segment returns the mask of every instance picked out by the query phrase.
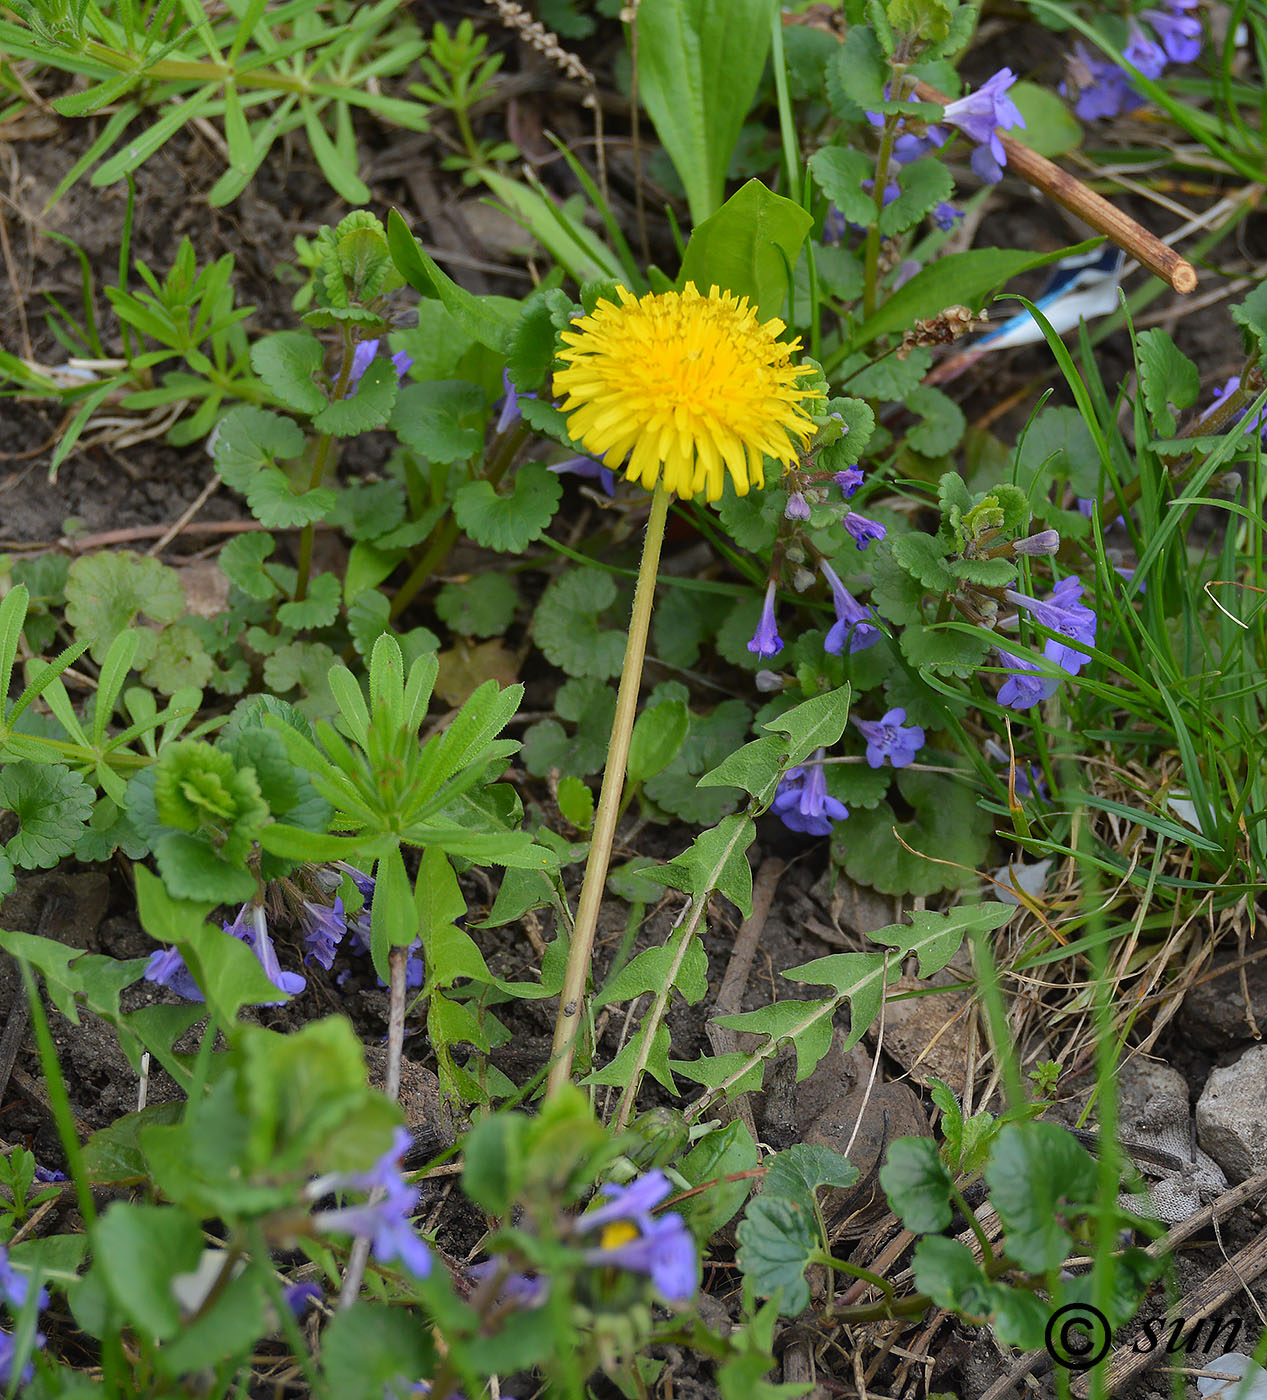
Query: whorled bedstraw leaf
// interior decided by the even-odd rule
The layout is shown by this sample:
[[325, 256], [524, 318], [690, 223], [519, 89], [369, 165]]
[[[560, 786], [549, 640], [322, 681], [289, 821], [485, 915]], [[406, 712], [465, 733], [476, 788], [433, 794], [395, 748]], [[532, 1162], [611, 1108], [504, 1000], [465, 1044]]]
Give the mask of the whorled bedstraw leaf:
[[251, 366], [269, 391], [289, 410], [312, 416], [326, 406], [326, 395], [314, 378], [321, 370], [324, 353], [322, 344], [308, 331], [281, 331], [260, 338], [252, 343], [250, 350]]
[[[88, 641], [92, 658], [100, 664], [116, 636], [141, 616], [160, 623], [174, 623], [185, 611], [185, 597], [177, 573], [157, 560], [123, 550], [84, 555], [72, 563], [66, 583], [66, 617], [79, 641]], [[141, 627], [134, 666], [143, 667], [154, 654], [157, 635], [151, 628]]]
[[897, 180], [900, 192], [897, 197], [885, 206], [879, 217], [879, 229], [882, 237], [893, 237], [912, 227], [927, 215], [937, 203], [948, 200], [954, 191], [954, 182], [949, 170], [939, 157], [928, 156], [898, 167]]
[[285, 626], [299, 631], [327, 626], [333, 622], [338, 614], [342, 591], [338, 574], [323, 572], [310, 580], [307, 597], [300, 601], [292, 601], [281, 604], [277, 610], [277, 618]]
[[1137, 339], [1137, 359], [1140, 385], [1145, 406], [1156, 437], [1173, 438], [1177, 427], [1176, 410], [1186, 409], [1194, 404], [1200, 389], [1200, 378], [1196, 364], [1179, 350], [1170, 336], [1158, 327], [1139, 332]]
[[92, 813], [93, 789], [77, 774], [60, 764], [44, 764], [23, 759], [0, 764], [0, 808], [9, 812], [17, 819], [18, 829], [4, 844], [8, 859], [19, 868], [51, 868], [73, 851]]
[[433, 463], [443, 464], [472, 457], [482, 445], [485, 396], [475, 384], [459, 380], [442, 380], [407, 384], [399, 391], [389, 425], [401, 442]]
[[562, 485], [558, 476], [539, 463], [529, 462], [517, 469], [509, 494], [499, 493], [487, 479], [468, 482], [458, 489], [455, 500], [455, 516], [460, 526], [476, 543], [501, 553], [519, 553], [543, 534], [553, 518], [562, 494]]
[[502, 635], [512, 622], [518, 601], [518, 595], [510, 576], [494, 570], [488, 570], [462, 581], [446, 584], [435, 599], [435, 612], [452, 630], [466, 636], [489, 637]]
[[275, 549], [275, 538], [266, 532], [245, 532], [230, 539], [221, 549], [217, 557], [217, 565], [233, 585], [257, 601], [267, 601], [277, 593], [277, 585], [262, 566]]
[[330, 401], [312, 418], [313, 425], [318, 431], [338, 437], [352, 436], [385, 426], [392, 414], [400, 390], [399, 377], [390, 357], [380, 355], [370, 361], [351, 393], [342, 398]]
[[599, 628], [598, 617], [616, 601], [618, 587], [610, 575], [598, 569], [574, 569], [562, 575], [547, 587], [535, 611], [532, 626], [535, 641], [548, 660], [572, 676], [605, 679], [620, 673], [627, 637], [624, 631]]

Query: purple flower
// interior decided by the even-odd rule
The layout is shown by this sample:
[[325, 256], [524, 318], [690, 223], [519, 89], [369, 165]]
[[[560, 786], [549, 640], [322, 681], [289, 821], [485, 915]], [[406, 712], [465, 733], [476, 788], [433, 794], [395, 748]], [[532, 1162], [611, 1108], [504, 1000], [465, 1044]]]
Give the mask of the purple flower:
[[[0, 1297], [15, 1314], [26, 1305], [30, 1290], [30, 1280], [26, 1275], [16, 1271], [10, 1263], [7, 1249], [0, 1245]], [[41, 1288], [36, 1299], [36, 1307], [41, 1310], [49, 1306], [49, 1297], [47, 1291]]]
[[865, 550], [872, 540], [883, 541], [887, 533], [886, 527], [880, 523], [872, 521], [850, 510], [844, 517], [842, 522], [846, 530], [854, 540], [859, 550]]
[[1048, 529], [1013, 542], [1013, 549], [1015, 553], [1031, 557], [1049, 556], [1058, 551], [1061, 542], [1059, 532], [1053, 529]]
[[[1028, 611], [1037, 623], [1046, 629], [1086, 645], [1094, 645], [1098, 620], [1095, 611], [1080, 601], [1085, 586], [1075, 576], [1069, 576], [1058, 583], [1046, 600], [1039, 600], [1012, 590], [1007, 590], [1005, 597], [1014, 604]], [[1044, 655], [1071, 675], [1077, 675], [1088, 659], [1086, 655], [1053, 639], [1044, 644]]]
[[315, 1229], [369, 1238], [376, 1258], [385, 1264], [396, 1258], [416, 1277], [427, 1278], [432, 1266], [430, 1251], [413, 1228], [409, 1218], [420, 1197], [420, 1190], [407, 1184], [401, 1175], [398, 1162], [413, 1141], [407, 1129], [396, 1127], [392, 1146], [367, 1173], [333, 1173], [311, 1182], [304, 1192], [309, 1199], [317, 1199], [332, 1191], [363, 1190], [371, 1193], [370, 1199], [360, 1205], [319, 1212], [312, 1217]]
[[783, 642], [778, 633], [774, 612], [774, 596], [776, 584], [774, 579], [769, 579], [760, 618], [755, 633], [747, 645], [749, 651], [765, 660], [776, 656], [783, 650]]
[[925, 730], [918, 726], [905, 726], [906, 710], [900, 707], [890, 710], [877, 722], [856, 719], [852, 720], [867, 742], [866, 756], [868, 765], [874, 769], [880, 768], [887, 759], [895, 769], [910, 765], [925, 740]]
[[[1094, 510], [1097, 503], [1094, 498], [1087, 498], [1075, 497], [1075, 504], [1078, 512], [1088, 519], [1092, 519], [1094, 515]], [[1115, 519], [1104, 526], [1105, 531], [1125, 526], [1125, 517], [1119, 514]]]
[[999, 649], [998, 654], [1002, 665], [1015, 673], [1006, 680], [998, 693], [997, 699], [1001, 705], [1018, 710], [1028, 709], [1055, 694], [1061, 683], [1059, 678], [1044, 676], [1016, 656]]
[[66, 1174], [54, 1169], [48, 1169], [41, 1166], [37, 1163], [34, 1167], [33, 1172], [34, 1181], [45, 1184], [65, 1182], [68, 1178]]
[[1076, 94], [1074, 110], [1080, 120], [1108, 119], [1143, 106], [1143, 100], [1130, 85], [1129, 76], [1120, 66], [1089, 50], [1081, 41], [1076, 41], [1069, 64], [1069, 80], [1061, 85], [1062, 94], [1068, 96], [1071, 89]]
[[629, 1227], [616, 1224], [605, 1228], [601, 1246], [586, 1252], [586, 1261], [593, 1265], [619, 1268], [649, 1276], [656, 1289], [667, 1302], [685, 1302], [694, 1296], [697, 1286], [697, 1261], [694, 1240], [680, 1215], [671, 1212], [663, 1216], [641, 1223], [634, 1238], [622, 1238]]
[[932, 210], [932, 218], [937, 228], [943, 231], [950, 231], [956, 223], [964, 218], [964, 212], [946, 201], [939, 201]]
[[1142, 11], [1141, 17], [1147, 21], [1159, 39], [1169, 59], [1176, 63], [1192, 63], [1199, 57], [1202, 49], [1202, 27], [1199, 19], [1185, 15], [1181, 12], [1168, 14], [1154, 9]]
[[615, 495], [615, 479], [614, 472], [593, 457], [581, 455], [570, 458], [563, 462], [549, 466], [548, 470], [556, 474], [567, 473], [597, 479], [605, 493], [610, 497]]
[[[306, 988], [306, 980], [301, 974], [285, 972], [281, 969], [272, 941], [268, 933], [263, 906], [251, 903], [243, 904], [236, 919], [230, 924], [221, 924], [225, 932], [247, 943], [255, 954], [269, 980], [288, 997], [300, 994]], [[282, 1000], [258, 1004], [269, 1006], [283, 1005]]]
[[834, 474], [833, 479], [846, 499], [851, 498], [864, 481], [864, 473], [855, 465]]
[[283, 1294], [285, 1303], [296, 1319], [301, 1318], [311, 1304], [324, 1296], [324, 1291], [320, 1285], [314, 1282], [302, 1282], [285, 1288]]
[[945, 144], [949, 134], [940, 126], [932, 125], [926, 128], [926, 134], [922, 137], [904, 130], [896, 137], [893, 147], [894, 158], [901, 164], [907, 164], [927, 154]]
[[803, 494], [797, 490], [789, 493], [784, 513], [786, 520], [805, 521], [810, 519], [810, 507]]
[[[11, 1383], [16, 1357], [15, 1339], [11, 1333], [0, 1329], [0, 1384], [7, 1386]], [[29, 1383], [34, 1378], [34, 1367], [28, 1363], [19, 1374], [20, 1381], [24, 1384]], [[34, 1344], [38, 1347], [42, 1347], [46, 1340], [43, 1334], [37, 1332], [34, 1337]]]
[[824, 642], [825, 651], [834, 655], [841, 655], [847, 639], [850, 654], [868, 648], [880, 640], [880, 629], [874, 624], [870, 610], [861, 605], [847, 590], [836, 573], [826, 561], [820, 561], [820, 568], [831, 589], [837, 621], [828, 632]]
[[[352, 365], [345, 396], [351, 397], [364, 374], [376, 356], [380, 343], [380, 339], [370, 339], [358, 343], [354, 349]], [[399, 381], [403, 378], [413, 364], [413, 358], [401, 350], [390, 357]]]
[[[525, 1310], [534, 1309], [544, 1303], [549, 1292], [548, 1280], [541, 1277], [530, 1277], [522, 1273], [510, 1272], [501, 1280], [497, 1302]], [[506, 1266], [504, 1257], [499, 1256], [468, 1267], [466, 1271], [469, 1278], [479, 1285], [502, 1273]]]
[[831, 834], [833, 822], [847, 819], [850, 813], [844, 804], [828, 795], [822, 761], [825, 750], [819, 749], [810, 764], [789, 770], [781, 781], [770, 809], [792, 830], [818, 836]]
[[649, 1223], [653, 1209], [672, 1193], [672, 1185], [662, 1170], [652, 1169], [626, 1185], [607, 1183], [600, 1189], [605, 1200], [602, 1204], [587, 1211], [577, 1219], [577, 1229], [586, 1230], [624, 1220], [630, 1220], [641, 1225]]
[[1006, 165], [1006, 153], [997, 133], [997, 129], [1025, 128], [1026, 123], [1013, 102], [1006, 94], [1016, 79], [1010, 68], [1003, 68], [972, 94], [946, 105], [943, 119], [955, 126], [978, 145], [970, 160], [974, 172], [986, 183], [997, 183], [1002, 177], [1002, 167]]
[[1144, 76], [1155, 81], [1161, 74], [1167, 64], [1167, 54], [1137, 23], [1132, 22], [1128, 42], [1123, 51], [1123, 57]]
[[300, 918], [306, 952], [304, 962], [315, 961], [328, 971], [332, 967], [335, 951], [348, 930], [341, 898], [336, 898], [333, 907], [304, 900]]
[[497, 434], [502, 434], [519, 421], [522, 415], [519, 403], [520, 397], [534, 399], [539, 396], [535, 393], [520, 393], [511, 379], [508, 369], [503, 368], [502, 376], [505, 395], [501, 402], [501, 410], [495, 428]]
[[[1241, 384], [1240, 376], [1231, 376], [1223, 386], [1212, 391], [1212, 404], [1202, 416], [1207, 417], [1219, 403], [1230, 394], [1239, 389]], [[1267, 445], [1267, 405], [1255, 415], [1250, 427], [1258, 432]], [[1241, 409], [1232, 419], [1232, 423], [1240, 423], [1245, 417], [1249, 409]]]
[[824, 245], [839, 245], [843, 240], [848, 228], [848, 224], [842, 212], [835, 205], [830, 205], [825, 215], [821, 238]]
[[195, 981], [179, 949], [174, 947], [169, 949], [160, 949], [151, 954], [142, 979], [165, 987], [188, 1001], [204, 1002], [205, 998]]

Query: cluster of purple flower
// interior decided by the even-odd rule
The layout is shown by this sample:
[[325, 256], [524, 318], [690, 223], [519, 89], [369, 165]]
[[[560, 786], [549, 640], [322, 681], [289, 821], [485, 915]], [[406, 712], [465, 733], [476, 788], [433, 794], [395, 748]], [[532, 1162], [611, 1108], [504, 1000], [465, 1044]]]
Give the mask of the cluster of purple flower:
[[[12, 1267], [6, 1248], [0, 1245], [0, 1298], [15, 1317], [26, 1308], [30, 1294], [30, 1280]], [[7, 1387], [12, 1386], [14, 1368], [17, 1363], [17, 1347], [15, 1335], [0, 1328], [0, 1385]], [[37, 1311], [47, 1308], [50, 1302], [47, 1291], [41, 1288], [33, 1301]], [[27, 1363], [18, 1375], [19, 1382], [26, 1385], [33, 1377], [33, 1367]], [[33, 1337], [33, 1346], [42, 1347], [47, 1339], [37, 1331]]]
[[[352, 364], [347, 387], [344, 397], [351, 397], [369, 366], [376, 357], [381, 341], [376, 338], [363, 341], [357, 344], [354, 350]], [[394, 353], [390, 358], [397, 375], [398, 381], [403, 379], [414, 362], [412, 357], [403, 351]]]
[[392, 1146], [369, 1171], [360, 1173], [330, 1173], [309, 1183], [304, 1196], [314, 1202], [334, 1192], [366, 1192], [368, 1198], [364, 1203], [315, 1213], [311, 1220], [317, 1231], [347, 1234], [370, 1239], [373, 1253], [382, 1264], [397, 1260], [415, 1277], [427, 1278], [433, 1261], [425, 1243], [413, 1228], [410, 1217], [422, 1193], [404, 1181], [398, 1163], [412, 1141], [409, 1131], [400, 1126], [394, 1130]]
[[[1166, 9], [1145, 9], [1139, 17], [1152, 29], [1153, 38], [1135, 18], [1131, 20], [1127, 42], [1122, 51], [1124, 58], [1145, 77], [1155, 81], [1169, 63], [1191, 63], [1199, 56], [1202, 46], [1202, 25], [1194, 14], [1199, 0], [1163, 0]], [[1145, 100], [1133, 87], [1131, 74], [1119, 65], [1090, 51], [1081, 41], [1076, 42], [1069, 66], [1069, 79], [1060, 89], [1065, 96], [1074, 95], [1074, 112], [1082, 121], [1114, 117], [1142, 106]]]
[[[346, 935], [353, 953], [370, 953], [370, 914], [375, 884], [374, 878], [351, 866], [339, 861], [338, 872], [331, 871], [328, 888], [337, 887], [341, 872], [349, 877], [362, 895], [362, 908], [354, 915], [347, 915], [342, 898], [335, 897], [332, 904], [305, 899], [301, 903], [298, 915], [304, 949], [304, 963], [315, 962], [328, 971], [332, 967], [335, 953]], [[248, 944], [269, 979], [284, 997], [262, 1005], [278, 1005], [305, 990], [306, 977], [282, 970], [268, 928], [262, 904], [244, 903], [232, 923], [221, 923], [224, 932]], [[150, 957], [143, 979], [164, 986], [187, 1000], [201, 1002], [206, 999], [178, 948], [156, 950]], [[421, 987], [425, 971], [418, 939], [410, 947], [406, 967], [406, 988]]]
[[[1084, 652], [1068, 645], [1063, 638], [1088, 646], [1094, 645], [1097, 627], [1097, 614], [1081, 600], [1085, 585], [1071, 575], [1059, 582], [1045, 601], [1011, 590], [1006, 591], [1006, 599], [1029, 613], [1040, 626], [1057, 635], [1044, 642], [1043, 655], [1066, 675], [1076, 676], [1089, 658]], [[1055, 694], [1064, 676], [1045, 674], [1000, 647], [998, 654], [1002, 664], [1014, 673], [1004, 683], [997, 696], [999, 704], [1018, 710], [1027, 709]]]

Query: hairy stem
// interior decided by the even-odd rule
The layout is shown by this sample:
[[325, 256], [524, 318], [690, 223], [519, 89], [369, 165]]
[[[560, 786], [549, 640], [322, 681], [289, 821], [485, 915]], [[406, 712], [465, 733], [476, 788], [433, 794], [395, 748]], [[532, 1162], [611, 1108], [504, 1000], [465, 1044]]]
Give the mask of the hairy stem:
[[665, 528], [669, 496], [662, 483], [656, 483], [636, 586], [609, 750], [558, 1009], [553, 1046], [554, 1059], [548, 1082], [548, 1093], [556, 1093], [569, 1082], [601, 901], [614, 839], [619, 804], [625, 781], [629, 749], [639, 692], [654, 595], [654, 588]]
[[[293, 601], [303, 601], [306, 597], [311, 569], [312, 552], [315, 533], [315, 522], [309, 522], [303, 529], [300, 539], [297, 566], [297, 575]], [[324, 433], [317, 441], [308, 487], [309, 491], [317, 489], [323, 480], [334, 438], [332, 434]], [[354, 348], [350, 338], [345, 336], [343, 359], [333, 393], [334, 400], [342, 399], [346, 395], [353, 365]]]

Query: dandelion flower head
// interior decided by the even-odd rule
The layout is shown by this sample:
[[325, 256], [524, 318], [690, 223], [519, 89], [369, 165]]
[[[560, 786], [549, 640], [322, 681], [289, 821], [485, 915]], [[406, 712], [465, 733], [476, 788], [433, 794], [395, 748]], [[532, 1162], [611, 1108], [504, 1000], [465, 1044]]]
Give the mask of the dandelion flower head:
[[613, 469], [624, 465], [627, 477], [650, 489], [660, 478], [666, 489], [682, 497], [721, 498], [727, 471], [739, 495], [764, 484], [763, 456], [790, 467], [815, 430], [801, 402], [822, 395], [796, 385], [813, 367], [791, 362], [801, 342], [778, 340], [786, 325], [777, 318], [761, 322], [747, 300], [713, 286], [706, 297], [689, 281], [683, 291], [637, 296], [618, 286], [620, 305], [600, 299], [593, 313], [573, 322], [573, 329], [562, 334], [565, 368], [554, 375], [554, 392], [566, 396], [562, 406], [571, 436]]

